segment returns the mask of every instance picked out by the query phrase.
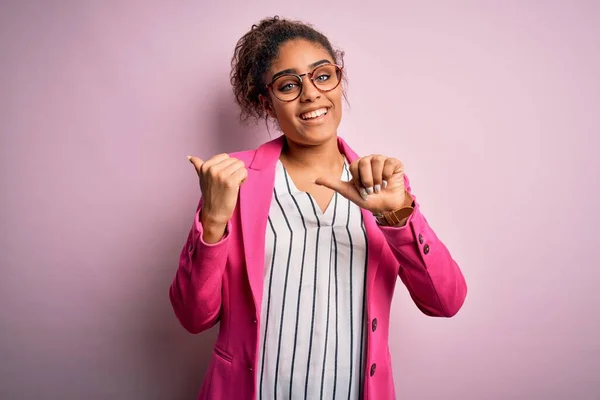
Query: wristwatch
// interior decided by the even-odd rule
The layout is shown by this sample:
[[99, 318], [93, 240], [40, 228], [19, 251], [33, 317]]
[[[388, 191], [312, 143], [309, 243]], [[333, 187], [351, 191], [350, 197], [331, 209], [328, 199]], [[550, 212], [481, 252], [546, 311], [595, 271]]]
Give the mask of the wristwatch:
[[399, 224], [403, 220], [411, 215], [414, 211], [414, 201], [411, 195], [406, 190], [406, 196], [407, 200], [410, 199], [411, 203], [400, 208], [386, 213], [374, 214], [375, 217], [378, 224], [385, 226], [393, 226]]

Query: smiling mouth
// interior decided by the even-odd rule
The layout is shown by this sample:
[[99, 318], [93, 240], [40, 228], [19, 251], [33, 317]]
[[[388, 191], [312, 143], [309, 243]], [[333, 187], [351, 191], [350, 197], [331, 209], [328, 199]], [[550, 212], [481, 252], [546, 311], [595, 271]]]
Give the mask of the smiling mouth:
[[313, 111], [301, 114], [300, 114], [299, 118], [306, 121], [316, 119], [323, 116], [327, 115], [329, 109], [324, 107]]

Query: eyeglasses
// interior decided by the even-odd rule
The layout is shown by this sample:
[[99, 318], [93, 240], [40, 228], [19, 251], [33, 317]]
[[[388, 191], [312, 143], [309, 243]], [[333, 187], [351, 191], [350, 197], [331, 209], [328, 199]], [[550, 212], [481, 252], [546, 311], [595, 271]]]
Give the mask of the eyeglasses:
[[270, 83], [265, 86], [270, 89], [276, 98], [283, 102], [290, 102], [296, 100], [302, 92], [303, 86], [303, 77], [307, 76], [316, 88], [321, 92], [328, 92], [333, 90], [338, 86], [341, 81], [343, 67], [333, 64], [326, 64], [315, 67], [314, 71], [298, 75], [298, 74], [287, 73], [279, 76]]

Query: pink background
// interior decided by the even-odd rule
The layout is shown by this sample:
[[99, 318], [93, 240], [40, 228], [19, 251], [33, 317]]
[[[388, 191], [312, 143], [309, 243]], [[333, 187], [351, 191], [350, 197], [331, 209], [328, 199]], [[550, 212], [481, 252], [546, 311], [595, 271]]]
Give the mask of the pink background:
[[454, 320], [433, 319], [420, 314], [401, 285], [394, 300], [391, 349], [398, 395], [401, 399], [600, 399], [599, 193], [600, 105], [600, 4], [592, 1], [527, 1], [431, 2], [326, 2], [166, 1], [11, 1], [0, 5], [0, 160], [1, 164], [0, 251], [0, 399], [194, 399], [199, 388], [216, 330], [193, 337], [179, 326], [169, 305], [168, 290], [199, 194], [196, 177], [185, 157], [189, 152], [205, 158], [219, 152], [252, 148], [269, 139], [264, 127], [239, 127], [228, 79], [229, 63], [236, 40], [263, 16], [278, 14], [311, 21], [346, 52], [350, 101], [339, 133], [361, 154], [381, 153], [402, 159], [428, 219], [461, 266], [470, 286], [466, 304]]

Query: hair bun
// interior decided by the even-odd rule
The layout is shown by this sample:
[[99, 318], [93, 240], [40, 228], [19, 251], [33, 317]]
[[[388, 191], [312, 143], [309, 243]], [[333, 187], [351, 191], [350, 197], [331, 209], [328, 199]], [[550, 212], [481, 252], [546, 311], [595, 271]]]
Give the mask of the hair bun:
[[267, 18], [262, 19], [258, 24], [253, 24], [251, 29], [254, 30], [264, 30], [270, 26], [280, 21], [281, 20], [279, 16], [275, 14], [275, 16]]

